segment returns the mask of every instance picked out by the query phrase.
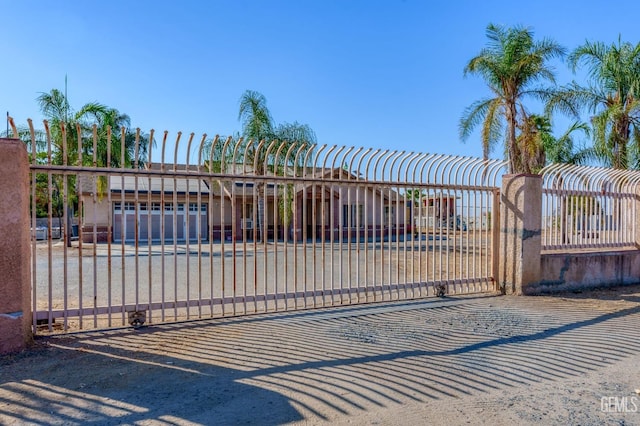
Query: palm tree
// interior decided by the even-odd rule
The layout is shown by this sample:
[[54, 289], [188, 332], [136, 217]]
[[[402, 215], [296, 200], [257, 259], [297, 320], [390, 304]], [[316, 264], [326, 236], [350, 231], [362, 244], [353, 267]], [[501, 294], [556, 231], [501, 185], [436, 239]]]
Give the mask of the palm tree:
[[488, 159], [489, 152], [502, 137], [506, 126], [504, 141], [509, 162], [509, 173], [521, 172], [518, 165], [528, 163], [527, 159], [518, 162], [518, 157], [528, 154], [518, 149], [517, 140], [518, 121], [523, 122], [526, 111], [522, 102], [525, 97], [532, 97], [542, 100], [549, 98], [552, 92], [549, 88], [532, 86], [542, 79], [555, 84], [554, 72], [547, 62], [552, 58], [564, 56], [566, 50], [550, 39], [534, 41], [532, 31], [521, 27], [508, 28], [491, 24], [487, 28], [486, 33], [489, 40], [488, 45], [475, 57], [471, 59], [464, 69], [464, 75], [477, 74], [484, 78], [492, 93], [492, 97], [485, 98], [477, 101], [465, 109], [459, 125], [460, 134], [463, 141], [467, 139], [475, 127], [482, 123], [481, 134], [484, 158]]
[[[78, 137], [77, 130], [79, 126], [81, 132], [80, 136], [84, 165], [90, 165], [93, 160], [93, 126], [96, 126], [97, 139], [95, 156], [97, 165], [103, 167], [131, 167], [135, 162], [136, 149], [135, 145], [136, 135], [130, 128], [130, 117], [126, 114], [120, 113], [117, 109], [95, 102], [85, 104], [77, 112], [73, 110], [64, 94], [55, 88], [48, 93], [42, 93], [37, 99], [41, 110], [46, 119], [50, 122], [51, 136], [54, 152], [54, 163], [62, 164], [63, 145], [61, 128], [64, 123], [67, 134], [67, 149], [68, 165], [76, 162], [78, 157], [77, 146]], [[147, 155], [150, 141], [146, 133], [139, 136], [138, 149], [138, 163], [141, 168]], [[125, 153], [125, 164], [121, 165], [121, 137], [119, 131], [125, 128]], [[111, 144], [111, 156], [109, 164], [107, 158], [108, 144]], [[113, 132], [110, 142], [107, 137], [109, 128]]]
[[567, 86], [555, 96], [549, 107], [575, 114], [579, 109], [587, 109], [592, 115], [591, 122], [593, 129], [594, 147], [599, 157], [607, 164], [617, 169], [640, 169], [640, 43], [635, 45], [619, 40], [617, 44], [606, 45], [600, 42], [587, 42], [573, 51], [567, 59], [574, 73], [581, 65], [587, 67], [589, 78], [589, 86], [585, 87], [574, 82]]
[[[130, 167], [135, 164], [136, 144], [136, 133], [128, 129], [130, 125], [130, 119], [126, 114], [122, 114], [116, 109], [97, 103], [88, 103], [76, 112], [72, 109], [66, 96], [60, 90], [53, 89], [48, 93], [41, 93], [37, 100], [44, 117], [49, 121], [52, 147], [52, 163], [57, 164], [77, 164], [81, 153], [83, 165], [92, 165], [94, 156], [98, 167]], [[141, 135], [138, 139], [137, 156], [139, 167], [143, 167], [150, 141], [147, 135]], [[107, 177], [100, 175], [96, 182], [98, 194], [104, 194], [107, 189]], [[121, 137], [117, 130], [125, 128], [124, 140], [125, 146], [125, 162], [121, 165]], [[76, 176], [67, 175], [66, 182], [68, 188], [75, 188]], [[69, 207], [75, 205], [78, 201], [75, 192], [70, 192], [68, 200]], [[61, 175], [53, 175], [53, 183], [54, 187], [60, 187]], [[64, 143], [63, 128], [67, 132], [66, 147]], [[96, 148], [94, 153], [94, 126], [96, 131]], [[108, 158], [108, 145], [111, 145], [111, 159]], [[109, 129], [114, 132], [114, 136], [109, 140]], [[81, 152], [77, 151], [79, 141]]]
[[[255, 165], [253, 173], [258, 176], [263, 176], [269, 171], [273, 173], [283, 172], [288, 167], [299, 168], [304, 164], [285, 164], [283, 156], [278, 157], [278, 164], [275, 164], [275, 156], [266, 159], [267, 150], [265, 146], [267, 142], [278, 140], [288, 148], [292, 145], [312, 149], [316, 142], [316, 136], [310, 126], [296, 122], [291, 124], [285, 123], [274, 127], [273, 119], [267, 107], [267, 99], [257, 91], [247, 90], [241, 97], [238, 117], [242, 124], [242, 135], [244, 139], [242, 143], [245, 151], [245, 161]], [[265, 184], [259, 179], [255, 186], [257, 193], [257, 224], [258, 238], [262, 237], [262, 225], [264, 221], [264, 210], [265, 206], [264, 193]], [[290, 215], [291, 207], [284, 207], [285, 222]], [[291, 200], [280, 200], [290, 205]], [[292, 190], [286, 192], [292, 195]], [[261, 147], [261, 142], [266, 142]], [[309, 157], [303, 155], [302, 158]]]
[[516, 159], [518, 168], [524, 172], [537, 174], [546, 165], [552, 163], [577, 164], [584, 164], [596, 158], [593, 148], [579, 148], [575, 146], [574, 135], [578, 130], [589, 136], [589, 128], [586, 123], [574, 122], [561, 136], [556, 138], [552, 133], [552, 126], [550, 116], [533, 114], [525, 115], [522, 122], [517, 124], [520, 132], [517, 138], [518, 150], [525, 154]]

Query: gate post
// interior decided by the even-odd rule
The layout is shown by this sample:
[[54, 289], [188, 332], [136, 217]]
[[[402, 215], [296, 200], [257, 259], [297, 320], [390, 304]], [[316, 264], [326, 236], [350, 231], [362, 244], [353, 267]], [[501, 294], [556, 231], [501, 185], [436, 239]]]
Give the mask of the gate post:
[[31, 292], [30, 261], [29, 192], [29, 163], [24, 143], [18, 139], [0, 138], [0, 355], [23, 350], [32, 340], [31, 322], [32, 316], [30, 304]]
[[501, 194], [499, 284], [503, 294], [513, 294], [518, 295], [527, 294], [527, 286], [540, 282], [541, 252], [541, 233], [542, 181], [541, 175], [503, 175]]

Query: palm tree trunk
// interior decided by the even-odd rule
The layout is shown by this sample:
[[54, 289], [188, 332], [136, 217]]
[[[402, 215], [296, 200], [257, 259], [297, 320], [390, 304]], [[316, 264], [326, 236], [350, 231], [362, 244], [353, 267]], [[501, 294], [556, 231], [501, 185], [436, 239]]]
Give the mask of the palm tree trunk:
[[509, 158], [509, 174], [517, 173], [519, 169], [516, 165], [519, 159], [518, 156], [518, 150], [516, 144], [516, 106], [515, 102], [511, 101], [507, 104], [506, 116], [507, 124], [507, 146]]

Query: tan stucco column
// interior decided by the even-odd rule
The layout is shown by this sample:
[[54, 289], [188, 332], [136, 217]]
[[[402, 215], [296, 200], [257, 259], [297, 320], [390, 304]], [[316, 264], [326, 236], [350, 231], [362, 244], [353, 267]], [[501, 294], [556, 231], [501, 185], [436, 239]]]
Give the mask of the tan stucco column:
[[29, 163], [24, 143], [17, 139], [8, 139], [0, 138], [0, 355], [23, 350], [32, 341], [30, 298], [30, 267], [29, 186]]
[[502, 180], [500, 222], [499, 285], [505, 294], [527, 294], [527, 286], [536, 284], [540, 281], [541, 251], [541, 224], [542, 180], [539, 175], [505, 175]]

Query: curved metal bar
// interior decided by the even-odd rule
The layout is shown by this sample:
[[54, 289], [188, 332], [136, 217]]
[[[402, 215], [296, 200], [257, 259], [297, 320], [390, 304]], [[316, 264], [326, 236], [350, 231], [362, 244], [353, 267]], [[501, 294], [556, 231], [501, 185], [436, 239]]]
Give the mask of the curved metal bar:
[[358, 172], [358, 176], [357, 174], [356, 179], [360, 180], [360, 176], [362, 168], [362, 163], [367, 156], [372, 150], [373, 152], [373, 148], [369, 148], [365, 152], [364, 151], [360, 157], [360, 160], [358, 161], [358, 165], [356, 169]]
[[[290, 163], [290, 157], [292, 153], [295, 148], [299, 148], [298, 149], [297, 153], [302, 147], [306, 146], [306, 144], [304, 141], [303, 143], [299, 145], [295, 144], [291, 144], [288, 149], [285, 155], [284, 162], [285, 166], [289, 164], [292, 164], [294, 171], [297, 163]], [[283, 172], [283, 176], [287, 176], [284, 174]]]
[[[226, 155], [227, 150], [233, 139], [231, 136], [228, 136], [222, 147], [220, 160], [221, 162], [221, 172], [226, 173], [226, 163], [227, 153]], [[236, 145], [240, 145], [242, 143], [243, 139], [242, 137], [237, 141]], [[212, 144], [212, 149], [210, 159], [213, 157], [213, 146]], [[232, 172], [235, 173], [235, 170]], [[216, 135], [216, 139], [218, 138]], [[232, 160], [233, 162], [233, 157]]]
[[[336, 145], [333, 145], [327, 152], [324, 157], [324, 161], [322, 163], [322, 168], [326, 170], [327, 168], [327, 162], [331, 156], [331, 155], [333, 152], [337, 147]], [[331, 170], [331, 173], [333, 173], [333, 167]], [[334, 159], [335, 161], [335, 157], [333, 157]]]
[[[260, 157], [260, 153], [264, 145], [267, 143], [265, 139], [262, 139], [259, 143], [254, 152], [253, 167], [252, 174], [258, 174], [258, 165]], [[264, 169], [262, 170], [262, 174], [266, 173], [266, 164], [267, 160], [266, 155], [263, 161], [263, 165]], [[247, 155], [247, 151], [245, 151], [244, 161], [245, 165], [248, 160]], [[246, 171], [243, 167], [243, 174], [246, 174]]]
[[[13, 118], [9, 116], [7, 117], [10, 126], [14, 135], [14, 138], [19, 139], [19, 133], [16, 126]], [[32, 142], [35, 144], [35, 141]], [[7, 133], [7, 137], [9, 136]]]
[[164, 171], [165, 169], [165, 158], [166, 144], [168, 136], [168, 131], [165, 130], [164, 132], [162, 145], [161, 154], [161, 170]]
[[182, 134], [182, 133], [180, 130], [177, 134], [177, 136], [175, 146], [174, 154], [173, 171], [176, 171], [177, 169], [178, 153], [179, 145]]
[[[387, 182], [392, 182], [392, 172], [395, 164], [399, 158], [405, 155], [406, 151], [394, 151], [393, 155], [389, 156], [383, 164], [382, 175], [382, 181]], [[394, 158], [389, 165], [388, 178], [389, 179], [385, 179], [386, 169], [387, 165], [392, 158]]]
[[[436, 160], [442, 156], [442, 154], [434, 154], [427, 158], [424, 163], [420, 170], [420, 179], [421, 183], [426, 184], [430, 184], [430, 172], [433, 165]], [[426, 174], [424, 173], [426, 169]]]
[[[241, 137], [236, 144], [233, 151], [232, 160], [232, 168], [233, 166], [232, 174], [237, 174], [237, 157], [240, 146], [242, 143], [243, 139]], [[246, 170], [245, 167], [245, 163], [243, 160], [243, 173], [244, 175]], [[248, 140], [248, 145], [253, 144], [253, 139]], [[246, 155], [246, 146], [245, 148], [245, 157]]]
[[411, 184], [414, 185], [416, 184], [416, 171], [418, 167], [430, 154], [424, 153], [417, 153], [416, 157], [412, 158], [410, 163], [407, 165], [407, 169], [405, 175], [405, 181], [409, 184], [409, 170], [412, 165], [413, 167], [413, 172], [411, 180]]
[[[303, 152], [305, 152], [304, 149], [306, 145], [307, 144], [304, 144], [300, 146], [296, 152], [294, 159], [294, 164], [297, 165], [301, 154]], [[312, 151], [312, 149], [308, 149], [307, 153]], [[314, 145], [310, 145], [310, 147], [312, 146]], [[304, 165], [303, 163], [303, 167], [304, 169]]]
[[[331, 163], [331, 169], [332, 171], [336, 169], [336, 161], [342, 152], [343, 151], [348, 148], [345, 146], [341, 146], [335, 154]], [[337, 147], [339, 146], [335, 145], [336, 148], [339, 148]]]
[[207, 134], [205, 133], [204, 133], [201, 139], [199, 146], [198, 152], [197, 171], [200, 172], [202, 164], [202, 155], [204, 146], [206, 139]]
[[[461, 167], [460, 163], [464, 164], [467, 160], [467, 158], [461, 157], [454, 157], [450, 159], [447, 165], [448, 166], [447, 185], [459, 185], [459, 182], [457, 180], [459, 171]], [[452, 181], [452, 179], [452, 173], [454, 177]]]
[[[265, 175], [268, 174], [268, 168], [269, 156], [271, 155], [271, 151], [274, 147], [274, 146], [278, 144], [283, 144], [276, 139], [274, 139], [267, 146], [266, 144], [266, 149], [263, 161], [263, 170]], [[277, 175], [276, 168], [277, 170], [277, 158], [274, 158], [273, 167], [273, 171], [274, 175]]]
[[[312, 175], [315, 179], [317, 172], [319, 161], [320, 156], [325, 149], [327, 149], [328, 145], [324, 145], [315, 153], [315, 157], [313, 162]], [[323, 155], [327, 155], [329, 154], [325, 154]]]
[[[356, 159], [364, 149], [364, 147], [359, 147], [351, 156], [349, 163], [349, 170], [347, 170], [348, 174], [347, 175], [347, 180], [351, 180], [353, 176], [354, 164], [356, 160]], [[356, 173], [358, 173], [358, 170], [356, 170]], [[357, 180], [357, 175], [356, 178]]]
[[[278, 176], [277, 169], [275, 168], [278, 163], [279, 165], [279, 158], [282, 151], [286, 146], [286, 141], [282, 141], [284, 142], [281, 142], [275, 154], [274, 161], [274, 176]], [[286, 176], [286, 169], [287, 165], [286, 162], [286, 158], [283, 164], [282, 176]], [[267, 152], [268, 157], [268, 153], [271, 148], [271, 146], [270, 146]], [[287, 152], [289, 151], [288, 149]]]
[[191, 132], [188, 141], [187, 146], [185, 170], [188, 171], [189, 171], [190, 159], [191, 154], [190, 153], [191, 147], [195, 133]]
[[[347, 156], [355, 149], [357, 149], [353, 146], [349, 147], [345, 147], [346, 149], [345, 153], [342, 156], [340, 163], [341, 164], [346, 166], [347, 164]], [[347, 181], [351, 175], [351, 172], [347, 170]], [[339, 177], [338, 175], [338, 179], [343, 180], [342, 174], [341, 173]], [[344, 166], [339, 166], [342, 167]]]
[[[415, 156], [415, 152], [411, 152], [407, 153], [403, 156], [400, 157], [400, 163], [398, 163], [396, 178], [396, 182], [394, 182], [399, 184], [402, 183], [400, 179], [402, 170], [403, 170], [404, 164], [408, 159]], [[393, 171], [393, 167], [391, 168], [390, 173]]]
[[309, 160], [310, 154], [311, 156], [314, 151], [313, 150], [309, 150], [304, 153], [303, 159], [301, 175], [302, 177], [307, 176], [309, 167]]

